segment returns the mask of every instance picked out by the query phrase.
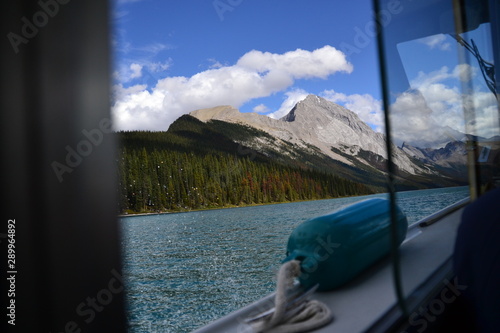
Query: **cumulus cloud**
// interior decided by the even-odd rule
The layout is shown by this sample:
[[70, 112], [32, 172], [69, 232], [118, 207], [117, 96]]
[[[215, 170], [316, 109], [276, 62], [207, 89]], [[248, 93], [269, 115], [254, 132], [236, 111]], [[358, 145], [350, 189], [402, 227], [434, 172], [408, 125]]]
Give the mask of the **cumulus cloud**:
[[122, 97], [113, 107], [113, 120], [115, 128], [121, 130], [151, 129], [158, 126], [157, 121], [163, 122], [167, 120], [164, 114], [161, 113], [164, 103], [168, 96], [164, 92], [157, 90], [150, 92], [141, 88], [144, 86], [136, 86], [131, 88], [123, 89], [115, 86], [115, 90], [118, 90], [117, 95]]
[[477, 67], [473, 67], [467, 64], [460, 64], [455, 67], [455, 68], [452, 73], [452, 77], [458, 78], [459, 80], [463, 82], [467, 82], [471, 80], [475, 77], [478, 72], [478, 68]]
[[126, 88], [121, 84], [117, 84], [112, 87], [112, 96], [115, 101], [123, 99], [127, 96], [130, 95], [146, 90], [147, 86], [147, 85], [144, 84], [131, 86]]
[[466, 123], [466, 129], [469, 133], [487, 138], [500, 135], [499, 128], [500, 128], [499, 119], [499, 108], [498, 103], [494, 95], [490, 91], [486, 92], [476, 92], [472, 97], [473, 110], [475, 116], [473, 119], [469, 119]]
[[210, 64], [209, 67], [211, 69], [224, 67], [224, 65], [220, 62], [217, 60], [213, 58], [208, 58], [210, 59], [207, 59]]
[[338, 71], [343, 71], [349, 73], [353, 71], [353, 66], [347, 62], [344, 54], [331, 46], [324, 46], [323, 48], [317, 49], [312, 52], [300, 49], [282, 54], [276, 54], [254, 50], [247, 53], [238, 60], [237, 66], [261, 73], [275, 73], [275, 75], [283, 74], [295, 79], [308, 78], [321, 78], [325, 79], [330, 75]]
[[134, 83], [144, 81], [144, 77], [162, 73], [168, 70], [172, 64], [172, 59], [168, 58], [162, 62], [155, 60], [160, 52], [174, 48], [170, 44], [156, 42], [140, 46], [136, 46], [126, 41], [124, 35], [127, 33], [123, 30], [117, 29], [112, 40], [113, 45], [119, 59], [120, 65], [113, 74], [114, 81], [121, 84]]
[[461, 64], [456, 66], [452, 71], [446, 66], [441, 67], [439, 70], [428, 73], [425, 73], [421, 71], [417, 74], [417, 77], [411, 80], [410, 84], [412, 87], [419, 88], [425, 86], [429, 86], [435, 83], [438, 83], [450, 79], [457, 79], [463, 82], [471, 81], [476, 75], [478, 69], [467, 64]]
[[122, 65], [118, 70], [114, 72], [114, 77], [115, 81], [121, 83], [119, 84], [134, 82], [144, 77], [144, 75], [150, 76], [154, 76], [158, 73], [162, 73], [170, 68], [172, 62], [171, 58], [163, 62], [156, 62], [147, 60], [139, 60], [135, 62], [132, 62], [128, 65]]
[[[482, 136], [487, 138], [497, 134], [498, 117], [494, 116], [494, 111], [497, 107], [493, 93], [478, 90], [470, 95], [464, 95], [457, 86], [458, 81], [468, 81], [474, 79], [478, 69], [462, 63], [451, 70], [447, 67], [443, 67], [439, 70], [428, 73], [420, 72], [415, 79], [410, 82], [413, 89], [399, 95], [391, 106], [391, 121], [394, 139], [398, 145], [404, 142], [421, 147], [439, 147], [454, 139], [461, 139], [460, 132]], [[474, 110], [475, 117], [467, 123], [464, 120], [464, 113], [463, 102], [464, 98], [470, 100], [470, 110]]]
[[139, 64], [134, 63], [130, 65], [131, 74], [130, 75], [130, 79], [132, 79], [137, 78], [142, 76], [142, 68], [143, 66]]
[[157, 62], [147, 61], [144, 66], [147, 67], [148, 70], [152, 72], [162, 72], [167, 70], [170, 68], [172, 61], [170, 58], [169, 60], [168, 60], [164, 62]]
[[266, 97], [274, 93], [286, 90], [294, 84], [297, 79], [319, 78], [324, 79], [335, 73], [340, 72], [350, 73], [354, 69], [343, 53], [330, 46], [325, 47], [312, 51], [308, 51], [299, 49], [281, 54], [272, 53], [253, 50], [242, 56], [235, 65], [212, 68], [189, 77], [167, 77], [158, 81], [152, 91], [136, 91], [127, 95], [116, 101], [113, 107], [114, 120], [116, 129], [135, 129], [164, 130], [178, 117], [193, 110], [221, 105], [231, 105], [237, 108], [249, 101], [256, 98]]
[[438, 138], [441, 126], [433, 118], [433, 111], [428, 105], [424, 96], [418, 89], [410, 90], [399, 95], [396, 100], [391, 106], [390, 120], [391, 120], [391, 127], [394, 141], [398, 144], [405, 142], [418, 147], [428, 147], [433, 146]]
[[438, 34], [420, 39], [419, 42], [424, 44], [428, 46], [431, 49], [437, 49], [445, 51], [446, 50], [450, 50], [452, 45], [448, 42], [446, 42], [446, 36], [442, 34]]
[[123, 65], [116, 71], [113, 74], [114, 81], [126, 83], [138, 78], [143, 75], [142, 74], [142, 66], [136, 63], [131, 63], [131, 64], [127, 66]]
[[261, 113], [265, 113], [269, 112], [269, 108], [265, 105], [264, 104], [260, 104], [256, 106], [253, 109], [254, 112]]

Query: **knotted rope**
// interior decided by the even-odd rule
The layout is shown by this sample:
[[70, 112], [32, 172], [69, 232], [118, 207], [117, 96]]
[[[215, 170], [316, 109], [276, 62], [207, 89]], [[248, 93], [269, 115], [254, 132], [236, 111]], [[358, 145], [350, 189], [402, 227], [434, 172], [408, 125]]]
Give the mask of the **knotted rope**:
[[300, 275], [300, 261], [293, 260], [283, 264], [278, 273], [277, 288], [275, 299], [275, 312], [269, 317], [252, 324], [252, 328], [255, 333], [298, 333], [307, 332], [321, 327], [331, 322], [333, 318], [330, 309], [324, 304], [318, 301], [314, 300], [307, 301], [304, 308], [294, 316], [287, 320], [284, 320], [287, 306], [287, 290], [293, 286], [294, 279]]

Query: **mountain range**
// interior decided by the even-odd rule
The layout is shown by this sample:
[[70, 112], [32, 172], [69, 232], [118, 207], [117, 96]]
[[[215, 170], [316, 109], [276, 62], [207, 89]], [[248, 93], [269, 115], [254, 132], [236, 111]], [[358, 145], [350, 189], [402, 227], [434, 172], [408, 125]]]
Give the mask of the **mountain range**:
[[[222, 134], [229, 140], [237, 144], [239, 153], [250, 154], [254, 157], [268, 158], [281, 163], [332, 173], [351, 180], [369, 185], [378, 190], [383, 190], [386, 184], [387, 170], [386, 138], [384, 134], [375, 131], [358, 117], [356, 113], [318, 96], [310, 95], [293, 107], [288, 114], [280, 119], [275, 119], [256, 113], [242, 113], [232, 106], [222, 106], [194, 111], [180, 118], [170, 126], [168, 132], [185, 137], [195, 137], [181, 124], [187, 121], [201, 121], [208, 129]], [[466, 150], [464, 141], [452, 141], [442, 148], [436, 149], [414, 147], [405, 143], [400, 147], [392, 145], [392, 159], [396, 172], [396, 184], [401, 190], [466, 184]], [[198, 140], [211, 141], [207, 136]], [[230, 126], [233, 130], [220, 130]]]
[[[294, 106], [281, 120], [254, 113], [242, 113], [229, 105], [193, 111], [180, 117], [169, 126], [168, 130], [159, 132], [137, 131], [116, 133], [120, 142], [120, 156], [117, 160], [119, 172], [119, 211], [123, 213], [138, 213], [193, 210], [304, 200], [314, 200], [375, 193], [387, 191], [388, 162], [386, 152], [387, 141], [384, 135], [375, 131], [350, 110], [315, 95], [310, 95]], [[451, 141], [439, 149], [421, 148], [405, 143], [391, 146], [395, 190], [410, 190], [467, 184], [466, 150], [464, 141]]]

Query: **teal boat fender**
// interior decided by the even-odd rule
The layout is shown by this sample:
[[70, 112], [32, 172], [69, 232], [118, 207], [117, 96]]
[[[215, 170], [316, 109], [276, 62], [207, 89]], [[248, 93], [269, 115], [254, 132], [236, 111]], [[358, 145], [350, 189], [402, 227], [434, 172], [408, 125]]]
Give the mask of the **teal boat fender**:
[[[348, 282], [377, 261], [390, 253], [391, 247], [391, 232], [390, 203], [387, 199], [375, 198], [359, 202], [328, 214], [310, 219], [297, 226], [290, 235], [287, 246], [287, 257], [283, 262], [298, 259], [301, 263], [301, 274], [299, 278], [300, 284], [307, 288], [319, 284], [318, 291], [326, 291], [334, 289]], [[396, 206], [398, 247], [406, 237], [408, 226], [406, 215]]]

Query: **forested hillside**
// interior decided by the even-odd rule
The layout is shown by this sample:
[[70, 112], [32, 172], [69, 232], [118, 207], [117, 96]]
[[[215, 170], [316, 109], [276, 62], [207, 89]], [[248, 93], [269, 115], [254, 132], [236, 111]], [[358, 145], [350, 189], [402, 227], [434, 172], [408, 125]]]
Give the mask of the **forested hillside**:
[[256, 135], [249, 129], [233, 124], [226, 127], [211, 127], [185, 116], [172, 125], [168, 132], [122, 132], [117, 134], [121, 142], [120, 156], [118, 160], [120, 176], [119, 181], [120, 211], [129, 213], [174, 211], [284, 202], [291, 201], [333, 198], [341, 196], [368, 194], [373, 192], [370, 187], [339, 177], [332, 173], [282, 163], [234, 142], [225, 133], [231, 133], [241, 135]]

